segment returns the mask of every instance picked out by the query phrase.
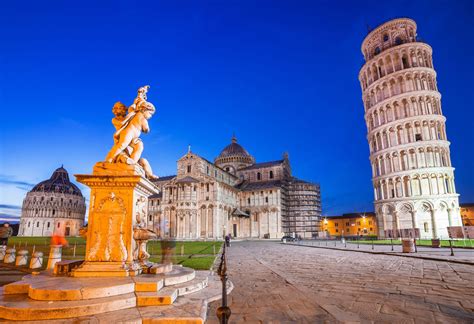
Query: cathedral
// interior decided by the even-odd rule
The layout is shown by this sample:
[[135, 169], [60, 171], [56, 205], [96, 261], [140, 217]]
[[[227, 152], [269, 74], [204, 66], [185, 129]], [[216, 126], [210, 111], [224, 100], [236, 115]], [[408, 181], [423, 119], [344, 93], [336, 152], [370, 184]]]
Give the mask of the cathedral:
[[296, 178], [292, 176], [288, 155], [284, 154], [281, 160], [257, 163], [253, 157], [233, 137], [230, 144], [223, 149], [213, 163], [190, 151], [177, 161], [177, 175], [158, 178], [154, 182], [160, 189], [160, 193], [149, 198], [148, 215], [148, 227], [157, 232], [163, 237], [170, 237], [180, 239], [220, 239], [230, 233], [234, 238], [279, 239], [285, 234], [296, 235], [306, 238], [316, 237], [319, 230], [321, 211], [320, 190], [319, 186]]

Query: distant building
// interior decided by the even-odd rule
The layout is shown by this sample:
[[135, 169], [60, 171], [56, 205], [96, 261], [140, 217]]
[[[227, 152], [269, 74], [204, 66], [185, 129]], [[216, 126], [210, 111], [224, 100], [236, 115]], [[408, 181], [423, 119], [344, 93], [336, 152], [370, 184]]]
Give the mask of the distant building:
[[461, 204], [460, 205], [460, 211], [463, 225], [466, 226], [474, 226], [474, 203], [463, 203]]
[[450, 145], [446, 131], [446, 118], [443, 114], [440, 95], [437, 85], [437, 75], [433, 65], [432, 48], [424, 42], [417, 40], [417, 25], [412, 19], [402, 18], [389, 21], [372, 30], [363, 41], [361, 50], [366, 60], [360, 71], [359, 76], [364, 106], [375, 200], [375, 211], [378, 218], [379, 237], [399, 237], [408, 232], [412, 233], [417, 232], [421, 238], [448, 238], [448, 226], [460, 226], [458, 195], [455, 188], [454, 171], [450, 157]]
[[377, 220], [375, 212], [362, 212], [360, 213], [349, 213], [338, 216], [324, 216], [321, 222], [321, 232], [326, 233], [326, 235], [333, 236], [349, 237], [354, 236], [361, 236], [378, 235]]
[[65, 236], [75, 236], [79, 235], [79, 229], [84, 225], [85, 211], [86, 211], [85, 200], [81, 192], [77, 186], [70, 182], [67, 170], [61, 167], [54, 171], [50, 179], [38, 183], [26, 196], [23, 202], [18, 236], [50, 236], [54, 233]]
[[177, 175], [160, 178], [154, 183], [161, 189], [161, 193], [150, 197], [148, 227], [158, 229], [161, 235], [183, 239], [219, 239], [228, 234], [238, 238], [281, 238], [285, 233], [299, 235], [308, 238], [318, 235], [321, 211], [320, 190], [319, 185], [300, 180], [292, 176], [288, 154], [283, 155], [283, 159], [269, 162], [256, 163], [254, 158], [233, 137], [231, 143], [225, 147], [213, 163], [190, 151], [177, 161]]

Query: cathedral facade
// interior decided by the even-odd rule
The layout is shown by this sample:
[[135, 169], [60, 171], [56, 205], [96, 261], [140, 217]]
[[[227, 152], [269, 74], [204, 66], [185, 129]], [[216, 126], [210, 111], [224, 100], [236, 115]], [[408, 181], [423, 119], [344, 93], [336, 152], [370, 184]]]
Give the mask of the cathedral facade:
[[234, 136], [231, 144], [225, 147], [213, 163], [190, 151], [177, 161], [177, 175], [162, 177], [153, 182], [160, 188], [160, 194], [149, 197], [148, 216], [148, 227], [157, 232], [163, 237], [170, 237], [178, 239], [220, 239], [229, 233], [235, 238], [280, 238], [285, 234], [292, 234], [307, 238], [315, 237], [318, 233], [321, 213], [320, 190], [319, 186], [293, 177], [288, 156], [286, 153], [281, 160], [259, 163], [238, 143]]

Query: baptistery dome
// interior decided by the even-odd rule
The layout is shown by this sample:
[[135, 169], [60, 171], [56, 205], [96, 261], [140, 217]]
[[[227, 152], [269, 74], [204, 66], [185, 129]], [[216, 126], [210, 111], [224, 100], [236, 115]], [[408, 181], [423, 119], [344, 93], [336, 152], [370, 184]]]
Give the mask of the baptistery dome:
[[241, 145], [237, 143], [237, 137], [233, 136], [230, 144], [223, 149], [219, 155], [215, 160], [215, 164], [219, 167], [231, 173], [235, 174], [236, 170], [247, 167], [251, 165], [255, 164], [255, 160]]
[[79, 229], [84, 225], [85, 211], [86, 211], [85, 200], [79, 188], [70, 181], [67, 170], [61, 166], [61, 167], [55, 170], [49, 179], [43, 181], [34, 186], [32, 190], [28, 192], [23, 202], [22, 211], [20, 222], [19, 236], [50, 236], [54, 234], [65, 236], [75, 236], [79, 234]]

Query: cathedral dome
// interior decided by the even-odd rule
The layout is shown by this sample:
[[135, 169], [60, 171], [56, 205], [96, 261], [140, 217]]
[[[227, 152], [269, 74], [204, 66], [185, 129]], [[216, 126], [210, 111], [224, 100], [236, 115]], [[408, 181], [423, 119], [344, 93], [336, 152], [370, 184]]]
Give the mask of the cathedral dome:
[[79, 188], [69, 180], [68, 171], [61, 166], [61, 167], [55, 170], [50, 178], [41, 182], [34, 186], [31, 192], [52, 192], [70, 194], [80, 196], [82, 197], [82, 194]]
[[237, 137], [233, 136], [230, 144], [223, 149], [219, 155], [215, 160], [215, 164], [220, 167], [228, 171], [234, 172], [239, 169], [245, 167], [249, 166], [255, 163], [254, 157], [249, 154], [241, 145], [237, 143]]

